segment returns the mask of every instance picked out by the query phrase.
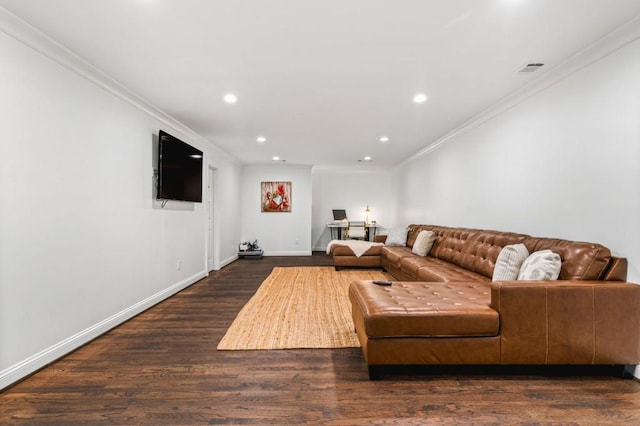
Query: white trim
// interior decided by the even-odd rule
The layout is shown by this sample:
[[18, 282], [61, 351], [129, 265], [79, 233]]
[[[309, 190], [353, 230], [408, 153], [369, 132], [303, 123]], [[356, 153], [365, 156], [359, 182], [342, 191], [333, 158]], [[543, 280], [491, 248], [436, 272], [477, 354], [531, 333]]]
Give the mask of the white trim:
[[221, 269], [228, 265], [229, 264], [237, 260], [238, 258], [237, 254], [221, 261], [219, 269]]
[[519, 90], [507, 96], [432, 143], [395, 166], [395, 168], [403, 167], [427, 154], [460, 135], [464, 134], [493, 118], [516, 106], [532, 96], [561, 81], [578, 71], [596, 62], [640, 38], [640, 15], [639, 15], [575, 54], [560, 64], [548, 70], [542, 69], [536, 72], [541, 74], [539, 78], [526, 85]]
[[206, 144], [211, 144], [240, 163], [241, 161], [221, 147], [203, 137], [181, 122], [172, 117], [126, 87], [101, 70], [86, 61], [78, 55], [6, 9], [0, 6], [0, 28], [4, 33], [61, 65], [85, 79], [138, 109], [164, 124], [173, 128], [191, 138]]
[[165, 289], [117, 313], [106, 319], [35, 354], [0, 372], [0, 391], [1, 391], [60, 358], [68, 354], [119, 325], [127, 321], [158, 303], [170, 297], [207, 276], [206, 271], [202, 271]]
[[325, 172], [338, 173], [361, 174], [375, 174], [388, 171], [389, 167], [385, 165], [375, 165], [368, 163], [369, 164], [336, 165], [311, 165], [312, 172]]
[[272, 251], [268, 252], [264, 252], [264, 256], [311, 256], [313, 252], [309, 251]]
[[214, 243], [214, 253], [215, 255], [213, 259], [214, 263], [214, 270], [219, 270], [227, 264], [221, 263], [221, 246], [220, 242], [222, 233], [222, 224], [221, 220], [222, 214], [222, 207], [220, 202], [216, 202], [216, 197], [220, 200], [221, 186], [219, 175], [219, 168], [213, 164], [208, 165], [212, 168], [214, 173], [213, 180], [214, 187], [213, 189], [214, 193], [213, 206], [213, 221]]

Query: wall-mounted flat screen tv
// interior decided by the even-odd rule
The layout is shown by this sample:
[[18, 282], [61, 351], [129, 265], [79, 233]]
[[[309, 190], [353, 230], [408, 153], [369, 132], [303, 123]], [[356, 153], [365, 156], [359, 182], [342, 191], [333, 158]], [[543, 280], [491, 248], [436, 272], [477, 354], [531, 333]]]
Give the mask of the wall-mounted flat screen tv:
[[202, 180], [203, 152], [193, 147], [160, 129], [159, 134], [158, 179], [157, 199], [174, 200], [196, 202], [202, 202]]

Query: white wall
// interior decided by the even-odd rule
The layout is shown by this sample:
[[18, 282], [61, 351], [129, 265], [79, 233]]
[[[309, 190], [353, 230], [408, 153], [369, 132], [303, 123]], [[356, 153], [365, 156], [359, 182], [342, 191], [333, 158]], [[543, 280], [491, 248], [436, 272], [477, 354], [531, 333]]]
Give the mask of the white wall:
[[401, 195], [401, 223], [426, 223], [494, 229], [601, 243], [609, 247], [615, 254], [629, 258], [629, 281], [640, 282], [640, 167], [640, 41], [636, 40], [479, 126], [454, 138], [437, 149], [401, 167], [395, 172], [394, 187]]
[[[241, 209], [240, 214], [242, 227], [240, 240], [236, 241], [236, 249], [240, 241], [250, 241], [257, 240], [266, 255], [311, 255], [311, 207], [312, 199], [311, 166], [276, 165], [244, 165], [242, 173]], [[261, 185], [263, 181], [292, 181], [291, 212], [261, 212]]]
[[393, 198], [390, 171], [374, 170], [338, 170], [314, 168], [312, 173], [313, 191], [312, 224], [312, 242], [314, 250], [324, 250], [331, 239], [330, 230], [325, 226], [333, 220], [332, 209], [346, 209], [349, 220], [360, 221], [365, 221], [365, 210], [368, 205], [370, 209], [369, 219], [376, 222], [383, 227], [377, 232], [385, 232], [385, 229], [396, 226], [396, 206], [393, 202]]
[[[0, 333], [0, 389], [34, 371], [146, 308], [206, 275], [206, 204], [169, 202], [163, 210], [154, 199], [154, 147], [160, 127], [203, 150], [206, 162], [218, 168], [217, 203], [239, 207], [237, 195], [240, 185], [240, 166], [236, 161], [203, 140], [193, 138], [170, 126], [4, 33], [0, 33], [0, 113], [3, 135], [0, 139]], [[234, 257], [240, 229], [239, 219], [231, 213], [224, 213], [216, 227], [218, 261]]]

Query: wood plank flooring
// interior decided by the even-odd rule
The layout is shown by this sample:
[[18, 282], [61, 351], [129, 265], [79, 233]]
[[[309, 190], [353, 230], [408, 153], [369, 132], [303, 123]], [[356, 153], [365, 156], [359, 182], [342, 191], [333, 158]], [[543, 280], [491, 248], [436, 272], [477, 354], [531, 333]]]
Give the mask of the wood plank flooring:
[[511, 369], [430, 369], [417, 372], [391, 371], [379, 381], [370, 382], [360, 349], [248, 351], [217, 351], [216, 346], [235, 316], [274, 266], [331, 265], [331, 259], [322, 252], [306, 257], [271, 257], [239, 260], [149, 310], [0, 394], [0, 424], [318, 424], [341, 425], [368, 424], [572, 424], [640, 424], [640, 383], [591, 370], [559, 374], [553, 370], [515, 371]]

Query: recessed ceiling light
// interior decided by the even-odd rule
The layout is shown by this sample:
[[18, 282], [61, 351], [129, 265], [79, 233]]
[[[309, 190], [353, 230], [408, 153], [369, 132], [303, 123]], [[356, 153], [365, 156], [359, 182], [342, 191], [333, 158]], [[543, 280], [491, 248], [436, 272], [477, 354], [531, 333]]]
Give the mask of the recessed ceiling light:
[[389, 141], [389, 137], [385, 136], [382, 136], [382, 138], [381, 136], [379, 140], [381, 140], [379, 141], [385, 143]]
[[265, 143], [266, 142], [266, 138], [264, 136], [260, 136], [256, 138], [257, 142], [261, 143]]
[[278, 156], [273, 156], [272, 159], [274, 161], [279, 161], [280, 159], [280, 157]]
[[223, 98], [225, 102], [231, 104], [235, 104], [237, 101], [238, 100], [236, 95], [232, 93], [227, 93]]
[[365, 162], [366, 160], [367, 162], [372, 161], [372, 157], [370, 156], [366, 156], [363, 158]]
[[413, 102], [416, 103], [420, 104], [426, 102], [428, 98], [426, 94], [422, 93], [417, 93], [413, 98]]

